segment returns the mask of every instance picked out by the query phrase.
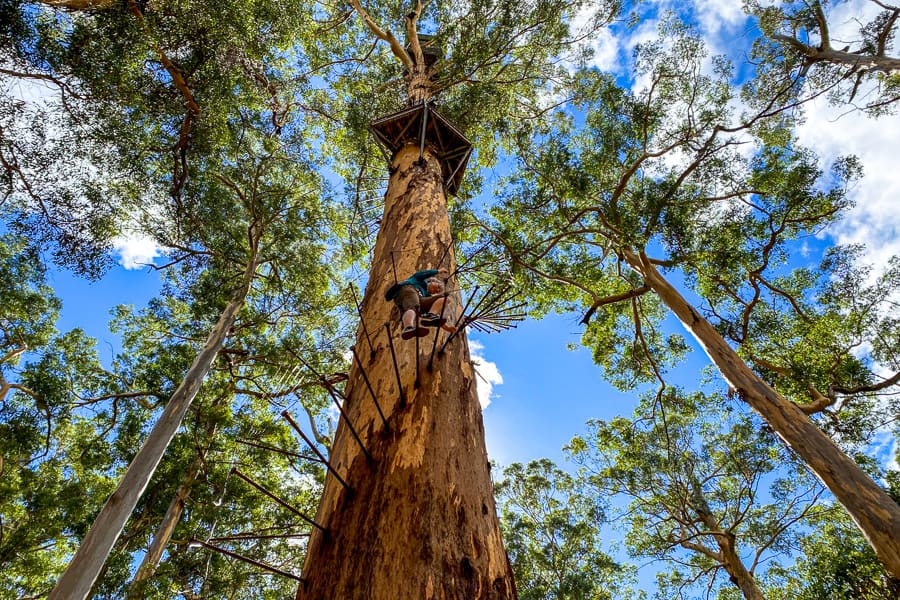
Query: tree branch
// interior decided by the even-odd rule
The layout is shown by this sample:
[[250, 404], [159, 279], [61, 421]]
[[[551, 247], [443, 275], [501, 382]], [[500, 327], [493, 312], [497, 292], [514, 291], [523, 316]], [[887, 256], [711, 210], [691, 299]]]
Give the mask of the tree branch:
[[592, 305], [581, 320], [581, 324], [587, 325], [590, 319], [597, 309], [603, 306], [619, 302], [642, 295], [651, 290], [646, 284], [638, 288], [635, 288], [619, 294], [604, 297], [594, 301]]
[[366, 10], [362, 6], [359, 0], [348, 0], [348, 2], [354, 10], [358, 13], [372, 33], [378, 38], [388, 43], [392, 51], [409, 71], [412, 72], [414, 67], [413, 60], [393, 34], [389, 31], [381, 29], [374, 21]]
[[[200, 108], [193, 95], [183, 75], [180, 70], [168, 57], [159, 45], [151, 39], [150, 43], [159, 58], [161, 63], [171, 77], [174, 84], [183, 97], [188, 111], [194, 116], [200, 115]], [[129, 0], [128, 10], [133, 14], [149, 36], [149, 28], [145, 25], [143, 12], [139, 4], [136, 0]]]
[[5, 363], [19, 356], [28, 350], [28, 345], [24, 343], [21, 347], [10, 350], [7, 354], [0, 358], [0, 364]]
[[879, 383], [860, 386], [856, 387], [832, 386], [831, 390], [838, 393], [849, 395], [863, 393], [880, 391], [897, 384], [900, 380], [900, 371], [891, 377]]
[[408, 42], [412, 51], [412, 59], [422, 71], [425, 67], [424, 55], [418, 38], [417, 27], [418, 20], [421, 16], [422, 6], [421, 0], [417, 0], [416, 9], [407, 14], [405, 18]]

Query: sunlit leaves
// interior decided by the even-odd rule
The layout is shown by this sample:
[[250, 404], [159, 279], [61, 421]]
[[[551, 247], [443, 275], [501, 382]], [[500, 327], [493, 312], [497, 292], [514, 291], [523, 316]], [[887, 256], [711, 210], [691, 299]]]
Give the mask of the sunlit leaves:
[[[823, 490], [811, 476], [791, 462], [780, 443], [759, 428], [752, 418], [735, 411], [732, 405], [722, 398], [669, 390], [657, 396], [644, 397], [632, 419], [621, 417], [606, 421], [592, 421], [590, 435], [576, 437], [568, 447], [594, 497], [605, 498], [622, 508], [613, 520], [625, 530], [627, 546], [632, 555], [666, 561], [674, 568], [660, 578], [660, 597], [673, 597], [701, 584], [709, 589], [727, 589], [735, 572], [720, 573], [731, 568], [729, 561], [742, 560], [751, 575], [759, 565], [775, 556], [790, 552], [798, 524]], [[737, 554], [729, 557], [726, 536], [736, 545]]]
[[514, 569], [519, 597], [530, 600], [572, 600], [586, 598], [600, 600], [630, 596], [625, 584], [630, 579], [629, 568], [617, 563], [605, 552], [601, 543], [600, 530], [605, 520], [603, 500], [585, 495], [573, 477], [545, 458], [525, 465], [515, 463], [504, 470], [503, 479], [494, 486], [499, 499], [504, 542]]

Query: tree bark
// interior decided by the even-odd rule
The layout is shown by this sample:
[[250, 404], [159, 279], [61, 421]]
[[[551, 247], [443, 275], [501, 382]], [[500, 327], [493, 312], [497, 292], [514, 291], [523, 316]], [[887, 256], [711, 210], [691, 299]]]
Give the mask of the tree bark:
[[[155, 532], [150, 545], [129, 587], [127, 598], [131, 599], [144, 598], [146, 583], [155, 573], [162, 556], [183, 513], [187, 499], [204, 462], [205, 451], [201, 450], [201, 454], [194, 459], [171, 501], [163, 518]], [[205, 439], [211, 440], [216, 430], [216, 424], [211, 423], [206, 427]]]
[[[420, 164], [418, 147], [406, 146], [394, 155], [383, 216], [361, 312], [375, 346], [371, 354], [361, 327], [357, 335], [357, 352], [391, 430], [385, 429], [357, 363], [352, 367], [346, 389], [345, 411], [373, 460], [369, 462], [342, 419], [337, 429], [329, 461], [354, 490], [350, 493], [329, 473], [315, 521], [327, 531], [312, 530], [297, 600], [412, 599], [515, 599], [516, 592], [508, 559], [503, 548], [490, 477], [482, 419], [465, 335], [457, 335], [442, 355], [435, 353], [433, 371], [426, 369], [435, 335], [440, 335], [438, 350], [447, 334], [433, 328], [428, 337], [403, 342], [399, 337], [399, 311], [383, 298], [386, 288], [416, 271], [443, 266], [453, 271], [455, 263], [439, 163], [429, 151]], [[388, 323], [393, 340], [405, 402], [401, 399], [384, 324]], [[419, 355], [420, 377], [416, 384], [416, 351]], [[457, 314], [461, 294], [453, 289]]]
[[[695, 474], [691, 473], [690, 478], [692, 494], [690, 504], [708, 533], [715, 539], [719, 552], [713, 552], [707, 548], [694, 547], [705, 554], [720, 563], [728, 574], [730, 579], [741, 591], [746, 600], [766, 600], [758, 586], [754, 576], [744, 565], [737, 551], [736, 536], [729, 531], [723, 531], [720, 523], [714, 515], [705, 497], [701, 483]], [[689, 544], [682, 544], [689, 549], [695, 549]]]
[[806, 464], [846, 509], [892, 577], [900, 579], [900, 506], [826, 435], [810, 419], [797, 405], [783, 397], [755, 374], [727, 343], [713, 326], [697, 312], [659, 272], [646, 257], [627, 249], [623, 254], [628, 264], [644, 277], [645, 282], [673, 312], [704, 349], [729, 384], [738, 394]]
[[[128, 467], [116, 489], [102, 508], [69, 565], [49, 595], [47, 600], [82, 600], [87, 597], [107, 558], [154, 473], [168, 446], [181, 424], [185, 415], [226, 338], [244, 302], [259, 263], [259, 253], [255, 241], [240, 286], [226, 306], [180, 385], [174, 393], [140, 449]], [[255, 228], [251, 226], [251, 240]]]
[[721, 553], [723, 566], [729, 575], [731, 580], [741, 591], [746, 600], [766, 600], [765, 596], [761, 592], [753, 575], [746, 568], [737, 553], [733, 537], [729, 537], [725, 539], [720, 539], [720, 536], [716, 536], [718, 545]]
[[867, 54], [859, 54], [847, 51], [834, 49], [830, 47], [818, 47], [805, 44], [794, 38], [776, 33], [773, 38], [793, 48], [811, 63], [823, 62], [850, 67], [859, 71], [872, 71], [890, 74], [900, 72], [900, 58], [881, 55]]

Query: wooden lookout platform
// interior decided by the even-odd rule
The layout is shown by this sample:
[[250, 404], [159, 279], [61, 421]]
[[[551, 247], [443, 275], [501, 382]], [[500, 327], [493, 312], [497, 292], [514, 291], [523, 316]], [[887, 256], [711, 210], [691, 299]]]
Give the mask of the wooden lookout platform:
[[455, 195], [460, 186], [467, 162], [472, 152], [472, 144], [458, 128], [435, 108], [424, 102], [374, 121], [370, 126], [370, 130], [385, 153], [390, 156], [406, 145], [414, 144], [420, 147], [420, 158], [426, 146], [437, 156], [441, 166], [442, 175], [447, 193]]

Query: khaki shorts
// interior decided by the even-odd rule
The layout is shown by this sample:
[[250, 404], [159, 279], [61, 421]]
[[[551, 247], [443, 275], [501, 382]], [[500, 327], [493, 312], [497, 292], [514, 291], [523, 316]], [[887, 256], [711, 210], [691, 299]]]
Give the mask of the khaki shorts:
[[420, 302], [420, 296], [418, 291], [413, 285], [403, 285], [393, 300], [403, 313], [409, 310], [415, 310], [419, 308]]

